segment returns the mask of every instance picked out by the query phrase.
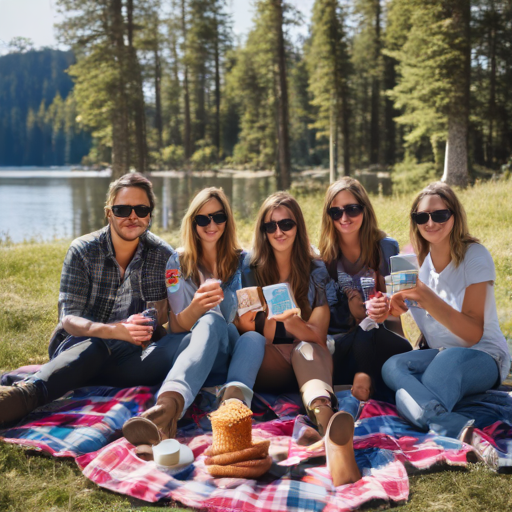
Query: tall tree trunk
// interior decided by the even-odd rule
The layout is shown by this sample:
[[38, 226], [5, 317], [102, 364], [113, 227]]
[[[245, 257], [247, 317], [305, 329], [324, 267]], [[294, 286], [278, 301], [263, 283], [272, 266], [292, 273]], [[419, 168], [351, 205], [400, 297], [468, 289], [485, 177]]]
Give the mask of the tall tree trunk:
[[220, 143], [220, 132], [221, 128], [220, 117], [220, 104], [221, 100], [220, 83], [220, 60], [219, 37], [219, 23], [215, 14], [215, 35], [214, 48], [215, 70], [215, 121], [214, 142], [217, 154], [216, 157], [217, 162], [219, 161], [221, 152]]
[[[400, 114], [394, 107], [394, 102], [386, 95], [385, 102], [384, 122], [385, 144], [384, 164], [389, 165], [393, 165], [396, 160], [396, 125], [394, 118]], [[395, 70], [396, 61], [392, 58], [384, 55], [385, 77], [385, 90], [392, 90], [396, 85], [396, 68]]]
[[130, 83], [133, 89], [132, 98], [135, 127], [135, 167], [138, 172], [145, 173], [148, 169], [148, 155], [146, 133], [145, 106], [143, 90], [141, 69], [133, 42], [133, 32], [134, 28], [133, 17], [133, 0], [127, 0], [127, 23], [129, 60], [129, 69], [127, 74], [130, 75]]
[[487, 165], [492, 168], [494, 165], [494, 140], [493, 136], [494, 128], [494, 120], [496, 113], [496, 33], [496, 28], [494, 24], [496, 21], [494, 6], [494, 2], [491, 2], [492, 16], [493, 23], [490, 27], [489, 34], [489, 49], [490, 53], [489, 58], [490, 71], [489, 84], [490, 90], [489, 94], [488, 117], [489, 121], [488, 136], [486, 156]]
[[155, 85], [154, 83], [155, 90], [155, 127], [157, 131], [157, 148], [160, 153], [163, 146], [163, 134], [162, 117], [161, 94], [161, 65], [158, 44], [159, 44], [158, 39], [155, 39], [154, 57], [155, 63]]
[[122, 0], [111, 0], [109, 4], [111, 27], [111, 38], [115, 59], [115, 64], [117, 65], [118, 85], [113, 96], [114, 104], [112, 111], [112, 179], [116, 179], [129, 171], [129, 142], [128, 111], [128, 103], [126, 91], [125, 71], [126, 51], [124, 40], [124, 25], [122, 13]]
[[182, 31], [183, 35], [184, 71], [183, 90], [184, 88], [184, 131], [183, 138], [185, 158], [187, 161], [191, 156], [192, 152], [191, 137], [191, 127], [190, 106], [189, 83], [187, 53], [187, 37], [186, 14], [186, 0], [182, 0], [181, 4], [182, 12]]
[[286, 63], [283, 28], [283, 11], [282, 0], [273, 0], [275, 12], [275, 27], [277, 39], [278, 86], [278, 117], [279, 149], [279, 163], [278, 186], [281, 190], [287, 189], [291, 186], [289, 136], [288, 94], [287, 88]]
[[471, 63], [470, 46], [470, 0], [454, 0], [452, 11], [454, 37], [458, 37], [461, 56], [463, 62], [460, 68], [455, 70], [455, 88], [448, 114], [448, 138], [446, 146], [445, 165], [442, 180], [451, 185], [466, 187], [468, 183], [468, 137], [469, 115], [469, 94]]
[[348, 86], [345, 82], [342, 87], [341, 104], [341, 124], [343, 143], [343, 154], [344, 176], [350, 176], [351, 172], [350, 161], [350, 156], [351, 152], [350, 147], [350, 113], [349, 109]]
[[330, 119], [329, 142], [329, 168], [330, 172], [329, 175], [330, 183], [333, 183], [336, 179], [336, 148], [337, 138], [336, 121], [337, 123], [336, 114], [336, 102], [334, 97], [331, 98], [330, 113]]
[[380, 19], [381, 11], [380, 0], [375, 0], [375, 43], [374, 65], [377, 69], [372, 77], [371, 94], [371, 125], [370, 129], [371, 133], [370, 154], [370, 164], [379, 164], [380, 144], [380, 82], [378, 74], [381, 51], [380, 24]]

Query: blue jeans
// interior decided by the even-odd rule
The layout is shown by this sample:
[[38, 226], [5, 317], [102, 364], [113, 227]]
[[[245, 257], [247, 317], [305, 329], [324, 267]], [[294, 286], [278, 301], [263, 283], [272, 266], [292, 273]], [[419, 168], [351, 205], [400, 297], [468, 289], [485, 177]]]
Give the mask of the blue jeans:
[[457, 438], [463, 429], [473, 423], [475, 418], [453, 411], [458, 402], [468, 396], [487, 391], [497, 384], [499, 377], [498, 365], [488, 353], [473, 349], [454, 347], [440, 351], [436, 349], [416, 350], [393, 356], [383, 365], [382, 376], [387, 385], [396, 392], [396, 406], [401, 415], [416, 426], [424, 430], [431, 430], [440, 435]]
[[154, 344], [154, 349], [141, 361], [141, 348], [128, 342], [119, 340], [81, 337], [70, 336], [59, 348], [48, 363], [44, 364], [36, 374], [28, 380], [35, 383], [40, 392], [40, 405], [56, 399], [60, 397], [69, 391], [88, 385], [103, 385], [116, 387], [153, 386], [161, 383], [172, 365], [179, 343], [172, 335], [166, 335]]
[[236, 385], [242, 390], [249, 403], [252, 398], [252, 390], [256, 376], [264, 356], [265, 346], [265, 339], [257, 333], [251, 332], [240, 336], [235, 326], [227, 323], [221, 315], [213, 312], [208, 312], [199, 319], [189, 333], [182, 333], [173, 335], [182, 339], [177, 351], [173, 365], [160, 389], [159, 393], [170, 391], [177, 392], [183, 396], [185, 402], [184, 411], [190, 406], [198, 393], [203, 386], [230, 385]]

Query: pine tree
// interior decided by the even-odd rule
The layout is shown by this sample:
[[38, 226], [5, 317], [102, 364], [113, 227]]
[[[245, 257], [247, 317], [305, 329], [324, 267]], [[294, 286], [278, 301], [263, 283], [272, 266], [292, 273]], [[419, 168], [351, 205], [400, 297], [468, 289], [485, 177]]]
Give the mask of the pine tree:
[[[401, 49], [390, 53], [399, 63], [400, 78], [392, 93], [396, 106], [405, 110], [398, 121], [411, 127], [412, 131], [405, 138], [410, 143], [418, 142], [424, 135], [434, 141], [441, 138], [447, 141], [443, 179], [453, 185], [466, 186], [468, 178], [468, 161], [467, 142], [469, 111], [470, 48], [469, 39], [469, 2], [465, 0], [456, 0], [449, 2], [438, 0], [418, 1], [420, 0], [406, 1], [411, 12], [410, 29], [407, 34], [406, 41]], [[405, 0], [394, 0], [396, 13]]]
[[318, 129], [317, 136], [328, 136], [330, 149], [330, 182], [336, 180], [336, 146], [339, 120], [341, 120], [344, 164], [344, 175], [350, 175], [350, 136], [349, 99], [348, 95], [350, 69], [346, 38], [344, 27], [344, 13], [337, 0], [316, 0], [313, 9], [311, 32], [311, 39], [307, 51], [307, 59], [310, 76], [310, 90], [312, 94], [312, 104], [317, 107], [317, 116], [314, 126]]

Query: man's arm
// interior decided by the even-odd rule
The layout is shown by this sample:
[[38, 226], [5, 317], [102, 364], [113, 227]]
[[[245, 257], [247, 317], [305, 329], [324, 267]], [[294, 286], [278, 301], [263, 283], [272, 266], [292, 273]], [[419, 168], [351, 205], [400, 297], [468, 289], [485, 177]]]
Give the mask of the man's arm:
[[68, 315], [63, 318], [62, 324], [67, 333], [73, 336], [82, 337], [95, 337], [105, 339], [116, 339], [126, 341], [136, 345], [144, 345], [151, 339], [153, 332], [152, 326], [147, 325], [148, 319], [139, 314], [130, 317], [124, 322], [109, 324], [98, 323], [75, 315]]
[[118, 339], [138, 345], [142, 345], [151, 339], [153, 328], [147, 325], [148, 319], [140, 315], [132, 315], [127, 321], [108, 324], [92, 321], [84, 317], [89, 291], [91, 285], [89, 275], [86, 269], [86, 264], [78, 247], [72, 244], [65, 258], [62, 271], [59, 298], [59, 312], [62, 326], [69, 335], [80, 337], [96, 337], [106, 339]]

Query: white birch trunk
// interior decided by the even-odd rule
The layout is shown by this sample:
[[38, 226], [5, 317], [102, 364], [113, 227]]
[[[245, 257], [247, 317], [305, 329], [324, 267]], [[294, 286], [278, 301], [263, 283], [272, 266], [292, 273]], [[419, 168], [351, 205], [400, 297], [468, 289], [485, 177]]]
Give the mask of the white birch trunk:
[[451, 186], [466, 187], [468, 183], [468, 162], [467, 139], [467, 122], [463, 116], [450, 116], [448, 122], [448, 137], [446, 145], [444, 171], [442, 181]]

